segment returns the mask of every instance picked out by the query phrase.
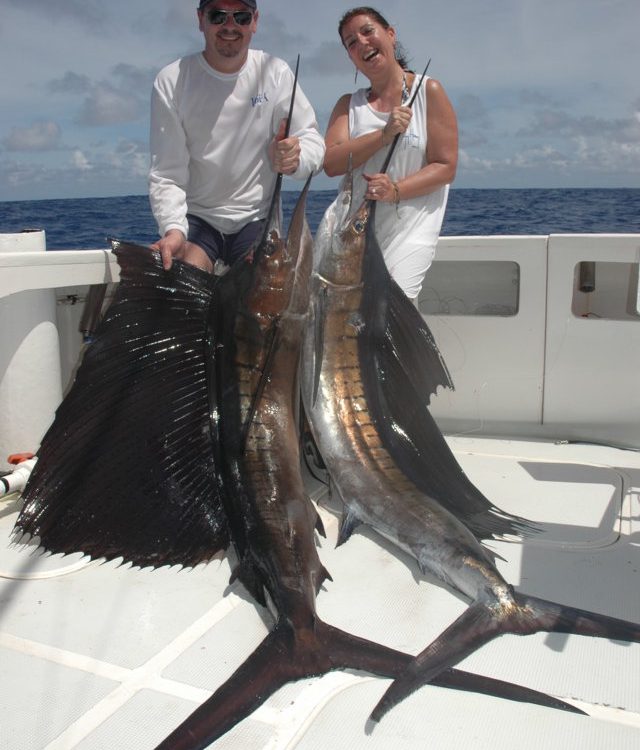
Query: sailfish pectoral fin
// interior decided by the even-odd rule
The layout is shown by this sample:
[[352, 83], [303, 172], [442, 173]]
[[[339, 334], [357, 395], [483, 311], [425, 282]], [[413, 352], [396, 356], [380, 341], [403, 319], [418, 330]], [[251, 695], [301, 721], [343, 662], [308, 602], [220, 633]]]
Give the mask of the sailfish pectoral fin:
[[340, 546], [348, 541], [355, 529], [362, 523], [356, 514], [347, 509], [347, 505], [345, 508], [344, 513], [341, 520], [338, 537], [336, 544], [336, 546]]

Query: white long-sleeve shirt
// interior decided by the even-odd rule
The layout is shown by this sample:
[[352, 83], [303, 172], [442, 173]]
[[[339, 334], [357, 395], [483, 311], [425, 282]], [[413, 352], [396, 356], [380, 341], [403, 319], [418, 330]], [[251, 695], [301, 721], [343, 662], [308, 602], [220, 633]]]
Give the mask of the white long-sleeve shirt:
[[[258, 50], [249, 50], [247, 61], [238, 73], [224, 74], [214, 70], [200, 53], [181, 58], [162, 69], [153, 84], [151, 113], [151, 166], [149, 176], [150, 203], [162, 237], [169, 229], [178, 228], [187, 236], [187, 212], [197, 215], [224, 233], [237, 233], [246, 223], [266, 217], [276, 177], [268, 155], [268, 148], [283, 118], [287, 118], [294, 78], [292, 71], [284, 61]], [[320, 168], [324, 157], [324, 141], [319, 132], [314, 112], [307, 98], [298, 85], [289, 135], [300, 138], [301, 152], [300, 164], [293, 178], [304, 179]]]

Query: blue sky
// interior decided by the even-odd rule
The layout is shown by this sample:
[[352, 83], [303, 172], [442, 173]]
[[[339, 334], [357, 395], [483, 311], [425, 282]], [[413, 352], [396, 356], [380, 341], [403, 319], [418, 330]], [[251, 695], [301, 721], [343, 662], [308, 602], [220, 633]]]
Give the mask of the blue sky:
[[[414, 69], [420, 71], [431, 56], [430, 74], [442, 81], [456, 109], [461, 133], [457, 187], [640, 187], [640, 2], [636, 0], [399, 0], [378, 7], [395, 26]], [[148, 162], [149, 93], [154, 75], [165, 63], [202, 47], [193, 0], [0, 0], [0, 64], [3, 72], [0, 117], [0, 200], [145, 194]], [[353, 3], [325, 0], [321, 3], [259, 0], [260, 22], [253, 44], [292, 62], [301, 52], [301, 85], [314, 105], [323, 132], [336, 98], [353, 88], [353, 69], [337, 37], [338, 18]], [[336, 181], [317, 176], [313, 188], [335, 188]]]

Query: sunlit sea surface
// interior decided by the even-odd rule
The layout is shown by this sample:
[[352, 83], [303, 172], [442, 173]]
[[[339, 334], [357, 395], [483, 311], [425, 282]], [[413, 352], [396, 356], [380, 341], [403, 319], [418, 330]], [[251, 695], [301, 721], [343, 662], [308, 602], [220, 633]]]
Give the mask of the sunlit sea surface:
[[[452, 189], [442, 233], [449, 236], [464, 235], [496, 235], [572, 233], [640, 233], [640, 189]], [[122, 197], [0, 202], [0, 233], [20, 232], [26, 229], [45, 229], [47, 249], [73, 249], [106, 247], [108, 236], [147, 245], [157, 239], [157, 229], [150, 210], [147, 195]], [[307, 219], [314, 233], [324, 212], [336, 195], [334, 190], [310, 191], [307, 204]], [[283, 196], [283, 214], [287, 222], [297, 198], [297, 192], [284, 191]]]

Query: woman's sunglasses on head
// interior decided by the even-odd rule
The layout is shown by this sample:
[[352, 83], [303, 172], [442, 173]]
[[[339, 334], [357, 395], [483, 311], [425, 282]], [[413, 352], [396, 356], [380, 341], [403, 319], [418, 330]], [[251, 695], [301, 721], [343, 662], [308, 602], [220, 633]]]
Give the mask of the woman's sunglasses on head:
[[250, 24], [253, 18], [253, 12], [249, 11], [228, 11], [216, 9], [213, 9], [208, 12], [207, 16], [211, 25], [220, 25], [225, 24], [228, 16], [232, 16], [235, 24], [239, 26], [246, 26]]

